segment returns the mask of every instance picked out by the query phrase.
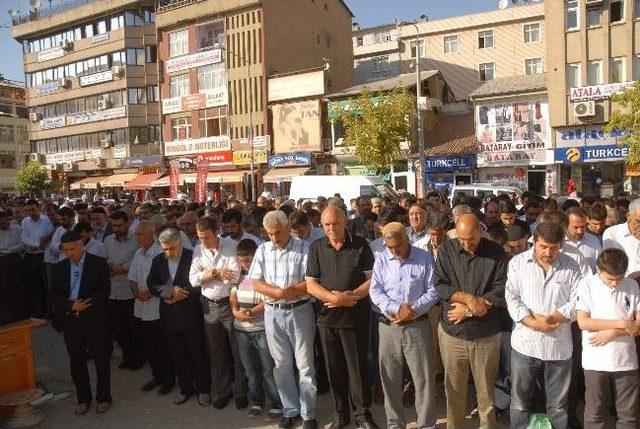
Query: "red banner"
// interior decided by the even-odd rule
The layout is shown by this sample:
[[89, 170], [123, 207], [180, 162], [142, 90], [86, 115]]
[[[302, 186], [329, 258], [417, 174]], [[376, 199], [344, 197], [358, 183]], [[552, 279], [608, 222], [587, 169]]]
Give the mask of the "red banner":
[[169, 174], [169, 178], [170, 198], [176, 199], [179, 191], [179, 179], [180, 173], [179, 164], [172, 162], [170, 165]]
[[181, 106], [183, 111], [187, 111], [200, 109], [205, 108], [205, 93], [198, 93], [182, 97], [181, 102]]
[[194, 201], [200, 203], [206, 201], [207, 181], [207, 176], [208, 170], [206, 166], [198, 166], [196, 172], [195, 195]]
[[233, 151], [220, 151], [218, 152], [214, 152], [199, 154], [195, 157], [196, 165], [205, 167], [208, 166], [212, 167], [214, 166], [233, 165]]

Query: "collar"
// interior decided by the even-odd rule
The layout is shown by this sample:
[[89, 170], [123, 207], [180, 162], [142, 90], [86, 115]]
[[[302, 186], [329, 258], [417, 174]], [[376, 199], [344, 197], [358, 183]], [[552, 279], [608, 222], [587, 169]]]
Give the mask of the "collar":
[[288, 244], [282, 249], [277, 248], [275, 244], [273, 242], [269, 241], [271, 248], [272, 251], [277, 252], [279, 251], [282, 252], [291, 250], [295, 240], [297, 240], [297, 239], [291, 236], [290, 237]]
[[623, 235], [626, 237], [633, 236], [633, 235], [630, 230], [628, 223], [629, 222], [626, 222], [622, 225], [624, 225], [622, 229], [623, 229]]
[[409, 254], [407, 258], [405, 259], [400, 259], [391, 253], [389, 249], [385, 247], [384, 253], [387, 259], [390, 261], [394, 260], [400, 262], [400, 263], [412, 261], [415, 262], [416, 260], [415, 255], [416, 257], [416, 253], [414, 250], [414, 246], [410, 245], [409, 246]]
[[[352, 234], [347, 231], [346, 231], [343, 245], [341, 249], [348, 245], [352, 244], [354, 240]], [[328, 236], [324, 235], [324, 241], [325, 245], [335, 250], [333, 246], [331, 244]]]
[[83, 254], [82, 258], [76, 263], [70, 261], [70, 265], [73, 267], [78, 267], [82, 268], [84, 264], [86, 255], [86, 250]]

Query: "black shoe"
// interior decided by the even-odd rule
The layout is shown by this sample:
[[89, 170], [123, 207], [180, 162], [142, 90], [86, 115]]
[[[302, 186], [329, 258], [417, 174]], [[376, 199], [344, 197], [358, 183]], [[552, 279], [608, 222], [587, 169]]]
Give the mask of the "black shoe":
[[305, 429], [317, 429], [318, 427], [318, 423], [316, 419], [312, 419], [310, 420], [305, 420], [304, 419], [302, 428]]
[[153, 379], [151, 380], [142, 386], [141, 391], [143, 392], [147, 392], [152, 390], [157, 386], [160, 384], [154, 379]]
[[301, 418], [298, 414], [297, 416], [289, 417], [282, 417], [279, 422], [278, 427], [280, 429], [292, 429], [294, 426]]
[[246, 397], [242, 397], [240, 398], [235, 398], [235, 405], [237, 410], [242, 410], [247, 408], [248, 406], [248, 401]]
[[232, 397], [231, 393], [224, 396], [219, 398], [214, 401], [213, 402], [213, 408], [218, 409], [224, 409], [228, 404]]
[[158, 394], [161, 395], [166, 395], [171, 392], [175, 384], [176, 383], [171, 382], [171, 383], [162, 384], [162, 385], [158, 391]]
[[356, 429], [379, 429], [379, 426], [370, 418], [366, 418], [356, 422]]

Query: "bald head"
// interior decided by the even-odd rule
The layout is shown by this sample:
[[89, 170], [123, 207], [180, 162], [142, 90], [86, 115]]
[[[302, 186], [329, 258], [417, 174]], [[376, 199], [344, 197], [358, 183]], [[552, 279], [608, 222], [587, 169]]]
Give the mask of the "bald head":
[[321, 214], [321, 222], [324, 222], [324, 219], [336, 219], [334, 218], [342, 219], [346, 223], [346, 215], [342, 209], [337, 206], [333, 205], [329, 205]]
[[463, 214], [458, 219], [456, 225], [456, 230], [459, 242], [467, 253], [474, 255], [476, 251], [481, 238], [481, 229], [478, 218], [472, 214]]
[[329, 205], [322, 213], [321, 218], [321, 223], [327, 237], [333, 242], [344, 242], [346, 233], [346, 224], [347, 222], [346, 215], [342, 209], [333, 205]]

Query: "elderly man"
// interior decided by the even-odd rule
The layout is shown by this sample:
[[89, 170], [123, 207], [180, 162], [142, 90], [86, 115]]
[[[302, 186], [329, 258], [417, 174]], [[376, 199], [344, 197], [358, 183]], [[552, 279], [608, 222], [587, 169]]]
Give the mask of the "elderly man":
[[478, 402], [478, 410], [481, 427], [490, 429], [496, 427], [493, 386], [498, 371], [501, 337], [501, 329], [499, 313], [495, 311], [496, 307], [505, 308], [504, 293], [507, 267], [505, 253], [501, 247], [482, 236], [482, 229], [476, 215], [464, 214], [459, 217], [456, 226], [457, 239], [445, 241], [439, 250], [436, 268], [436, 288], [443, 303], [439, 333], [440, 349], [445, 371], [445, 391], [447, 399], [447, 427], [451, 429], [464, 426], [469, 369], [473, 376]]
[[367, 374], [368, 328], [369, 309], [368, 298], [369, 286], [374, 260], [374, 256], [367, 242], [364, 238], [347, 234], [346, 229], [347, 221], [346, 214], [339, 208], [332, 206], [323, 211], [321, 221], [326, 237], [315, 241], [310, 247], [306, 277], [308, 292], [324, 303], [324, 307], [319, 313], [317, 322], [328, 371], [330, 385], [334, 402], [334, 418], [333, 429], [339, 429], [348, 425], [352, 408], [357, 427], [363, 429], [378, 428], [372, 419], [370, 411], [371, 401], [371, 389]]
[[427, 217], [426, 225], [427, 235], [421, 239], [411, 244], [416, 247], [424, 250], [431, 254], [434, 260], [437, 260], [438, 252], [442, 244], [449, 239], [448, 233], [449, 218], [444, 212], [433, 212]]
[[147, 279], [154, 258], [162, 253], [162, 249], [156, 240], [154, 225], [147, 221], [140, 221], [136, 227], [135, 235], [139, 248], [135, 254], [128, 272], [128, 278], [132, 292], [135, 298], [134, 309], [134, 314], [145, 353], [148, 358], [153, 378], [142, 387], [143, 392], [149, 391], [160, 385], [158, 393], [162, 395], [168, 394], [172, 389], [175, 383], [166, 336], [160, 320], [159, 308], [160, 304], [159, 298], [152, 295], [147, 286]]
[[237, 285], [241, 269], [235, 257], [237, 244], [231, 237], [219, 237], [219, 227], [216, 219], [205, 217], [198, 220], [196, 227], [200, 242], [195, 248], [189, 276], [192, 286], [201, 288], [205, 335], [212, 369], [212, 377], [215, 382], [213, 408], [220, 409], [225, 408], [233, 394], [237, 409], [247, 408], [247, 391], [245, 374], [240, 359], [233, 324], [233, 317], [229, 301], [231, 286]]
[[540, 379], [544, 385], [547, 399], [547, 415], [554, 428], [568, 428], [568, 399], [572, 370], [572, 344], [571, 321], [576, 299], [576, 286], [582, 275], [576, 262], [560, 251], [564, 241], [564, 229], [560, 223], [539, 223], [534, 233], [534, 247], [514, 257], [509, 264], [505, 296], [510, 316], [516, 323], [511, 336], [512, 355], [511, 366], [511, 427], [517, 429], [527, 429], [534, 410], [533, 386]]
[[376, 197], [371, 199], [371, 206], [372, 206], [371, 210], [375, 215], [379, 215], [384, 211], [385, 207], [384, 201], [380, 198]]
[[411, 244], [423, 238], [427, 235], [427, 218], [428, 214], [424, 207], [418, 204], [413, 204], [409, 210], [409, 218], [410, 226], [405, 229], [409, 238]]
[[112, 234], [111, 226], [110, 226], [106, 211], [104, 207], [99, 206], [93, 208], [90, 213], [91, 224], [93, 228], [94, 232], [94, 238], [99, 241], [104, 242], [107, 237]]
[[640, 267], [640, 199], [635, 199], [629, 205], [628, 213], [626, 222], [609, 228], [603, 233], [603, 249], [612, 248], [617, 248], [625, 251], [629, 258], [629, 262], [627, 270], [627, 276], [631, 275], [635, 278], [638, 278]]
[[[472, 208], [465, 204], [459, 204], [454, 206], [452, 210], [452, 214], [453, 220], [454, 225], [457, 225], [458, 219], [463, 215], [468, 214], [472, 214]], [[448, 231], [448, 236], [453, 239], [457, 237], [457, 233], [455, 227]]]
[[316, 389], [314, 359], [314, 342], [316, 327], [313, 307], [311, 299], [307, 292], [305, 276], [309, 248], [307, 244], [291, 236], [291, 230], [286, 213], [276, 210], [268, 213], [264, 216], [263, 225], [269, 240], [258, 247], [249, 274], [256, 292], [265, 294], [265, 330], [268, 346], [275, 363], [274, 376], [283, 406], [283, 417], [278, 424], [280, 429], [291, 429], [302, 416], [304, 429], [314, 429], [318, 426], [315, 416]]
[[202, 407], [211, 404], [211, 376], [203, 339], [203, 318], [200, 300], [200, 290], [192, 286], [189, 280], [189, 271], [192, 261], [192, 251], [183, 247], [180, 234], [177, 229], [169, 228], [161, 232], [158, 238], [163, 252], [154, 258], [147, 279], [147, 285], [151, 293], [160, 299], [160, 316], [168, 341], [169, 349], [178, 377], [180, 393], [173, 401], [176, 406], [185, 403], [195, 391], [198, 395], [198, 402]]
[[184, 233], [187, 237], [192, 247], [195, 248], [198, 242], [198, 238], [196, 230], [196, 223], [198, 219], [197, 215], [193, 212], [187, 212], [180, 216], [177, 220], [177, 225], [178, 229]]
[[434, 260], [430, 254], [421, 249], [411, 246], [402, 223], [393, 222], [386, 225], [382, 231], [387, 249], [376, 259], [370, 290], [371, 301], [383, 312], [379, 318], [380, 367], [388, 429], [404, 429], [407, 423], [403, 415], [402, 393], [403, 367], [405, 361], [409, 368], [415, 388], [415, 404], [418, 428], [435, 428], [437, 418], [435, 396], [435, 376], [432, 372], [433, 364], [433, 333], [428, 321], [429, 312], [439, 299], [433, 283], [434, 268]]

